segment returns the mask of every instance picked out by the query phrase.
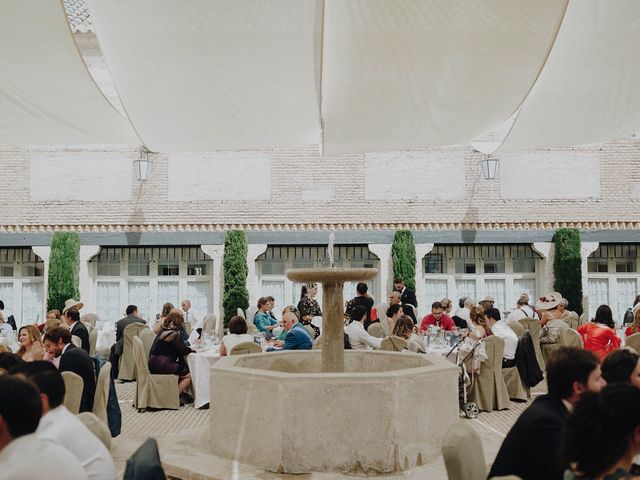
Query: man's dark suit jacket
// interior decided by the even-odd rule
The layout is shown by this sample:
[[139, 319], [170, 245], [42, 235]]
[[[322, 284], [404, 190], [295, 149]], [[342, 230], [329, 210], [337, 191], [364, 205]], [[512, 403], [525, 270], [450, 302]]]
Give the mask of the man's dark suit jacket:
[[89, 335], [88, 331], [86, 327], [82, 322], [78, 321], [73, 326], [71, 330], [71, 334], [77, 336], [81, 339], [82, 345], [82, 349], [88, 354], [90, 351]]
[[129, 315], [117, 321], [116, 326], [116, 341], [119, 341], [123, 339], [123, 334], [124, 328], [133, 323], [144, 323], [146, 322], [142, 319], [133, 315]]
[[88, 411], [92, 410], [96, 386], [95, 369], [94, 364], [90, 356], [82, 349], [76, 347], [72, 344], [69, 344], [65, 351], [60, 357], [59, 372], [70, 371], [79, 375], [83, 379], [84, 383], [80, 408], [80, 412]]
[[488, 478], [496, 476], [516, 475], [524, 480], [562, 480], [565, 468], [559, 457], [559, 448], [562, 429], [568, 416], [568, 411], [561, 399], [548, 395], [544, 395], [539, 397], [523, 412], [509, 432], [498, 453], [492, 467]]
[[404, 291], [401, 294], [401, 303], [404, 304], [408, 304], [414, 305], [412, 306], [417, 307], [417, 301], [416, 296], [414, 291], [409, 289], [405, 287]]

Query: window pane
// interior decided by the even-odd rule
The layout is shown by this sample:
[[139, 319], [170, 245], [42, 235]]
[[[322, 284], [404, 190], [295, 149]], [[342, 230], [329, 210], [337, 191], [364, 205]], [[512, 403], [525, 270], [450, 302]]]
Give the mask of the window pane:
[[425, 257], [425, 273], [430, 274], [438, 274], [447, 273], [447, 263], [445, 259], [443, 254], [439, 253], [429, 254]]
[[494, 297], [495, 301], [494, 307], [502, 311], [505, 307], [505, 280], [501, 279], [484, 279], [485, 289], [485, 295]]
[[124, 316], [120, 306], [120, 282], [97, 282], [97, 313], [101, 320], [113, 322], [116, 321]]
[[636, 264], [635, 260], [633, 261], [617, 261], [616, 264], [616, 272], [636, 272]]
[[178, 308], [180, 299], [178, 297], [179, 295], [178, 282], [164, 282], [158, 282], [158, 305], [162, 305], [167, 302], [171, 303]]
[[203, 262], [199, 263], [189, 262], [187, 268], [187, 274], [190, 275], [197, 276], [208, 275], [208, 264]]
[[513, 259], [513, 273], [535, 273], [535, 259], [531, 258], [526, 259]]
[[140, 317], [148, 321], [150, 318], [150, 290], [148, 282], [129, 282], [127, 286], [128, 292], [128, 304], [137, 306]]
[[505, 273], [505, 260], [496, 260], [484, 259], [484, 273], [492, 274], [493, 273]]
[[617, 297], [616, 311], [613, 311], [614, 319], [616, 323], [621, 325], [623, 322], [623, 318], [627, 308], [631, 307], [632, 303], [637, 291], [636, 288], [636, 278], [626, 278], [624, 279], [617, 279]]
[[435, 280], [429, 279], [425, 281], [425, 304], [429, 310], [433, 302], [439, 301], [446, 297], [448, 297], [447, 280]]
[[150, 272], [150, 267], [148, 259], [139, 259], [135, 260], [130, 258], [128, 265], [128, 276], [149, 276]]
[[22, 314], [19, 320], [19, 325], [36, 324], [42, 320], [44, 296], [44, 287], [43, 283], [37, 282], [31, 282], [22, 284]]
[[163, 262], [159, 262], [158, 267], [158, 276], [179, 276], [179, 262], [171, 263]]
[[[470, 297], [473, 299], [477, 299], [476, 290], [476, 280], [464, 280], [456, 279], [456, 291], [455, 295], [454, 304], [457, 304], [456, 300], [463, 297]], [[454, 313], [457, 307], [456, 306], [453, 310]]]
[[194, 308], [197, 310], [201, 317], [201, 319], [211, 311], [209, 297], [209, 292], [211, 286], [209, 282], [197, 282], [193, 281], [188, 283], [187, 290], [187, 297], [191, 302]]
[[603, 304], [609, 305], [609, 288], [608, 279], [594, 279], [590, 278], [588, 281], [589, 309], [589, 314], [593, 317], [598, 307]]
[[599, 258], [588, 258], [588, 272], [604, 273], [608, 273], [608, 260]]
[[476, 274], [476, 266], [475, 259], [456, 259], [455, 264], [455, 273], [470, 274]]
[[11, 265], [0, 265], [0, 277], [12, 277], [13, 275], [13, 266]]

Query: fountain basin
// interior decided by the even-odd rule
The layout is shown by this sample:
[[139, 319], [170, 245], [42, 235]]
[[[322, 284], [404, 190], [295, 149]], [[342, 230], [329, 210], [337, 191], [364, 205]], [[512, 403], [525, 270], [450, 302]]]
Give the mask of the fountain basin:
[[282, 473], [305, 473], [314, 471], [371, 472], [387, 473], [412, 468], [435, 459], [440, 453], [441, 439], [458, 416], [457, 368], [444, 358], [400, 352], [360, 351], [345, 351], [345, 372], [322, 372], [321, 351], [284, 351], [271, 353], [225, 357], [211, 368], [211, 392], [212, 408], [210, 416], [211, 450], [214, 455], [256, 465], [266, 470]]

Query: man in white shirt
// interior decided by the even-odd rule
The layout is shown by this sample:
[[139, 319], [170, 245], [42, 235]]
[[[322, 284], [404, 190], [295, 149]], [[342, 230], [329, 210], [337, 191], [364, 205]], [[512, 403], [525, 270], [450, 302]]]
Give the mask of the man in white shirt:
[[65, 386], [63, 378], [56, 368], [50, 362], [42, 361], [35, 361], [18, 365], [11, 370], [12, 375], [22, 375], [39, 387], [42, 404], [42, 417], [36, 432], [36, 436], [41, 439], [61, 446], [74, 455], [90, 480], [115, 480], [116, 476], [115, 466], [109, 452], [103, 443], [73, 414], [62, 404], [65, 392]]
[[382, 339], [370, 335], [364, 328], [363, 322], [366, 320], [367, 314], [366, 308], [360, 305], [354, 307], [351, 314], [352, 321], [345, 329], [345, 333], [348, 334], [350, 344], [352, 349], [356, 349], [365, 350], [370, 348], [379, 349]]
[[529, 304], [529, 297], [527, 293], [522, 293], [517, 301], [516, 308], [509, 313], [508, 320], [518, 321], [524, 318], [530, 318], [540, 320], [538, 313]]
[[184, 313], [185, 321], [190, 323], [192, 327], [192, 331], [202, 327], [203, 325], [202, 319], [200, 315], [192, 306], [190, 300], [186, 299], [181, 302], [181, 307]]
[[34, 433], [38, 426], [42, 410], [42, 404], [39, 392], [33, 384], [18, 376], [2, 375], [0, 379], [0, 480], [30, 480], [42, 478], [49, 480], [88, 480], [86, 475], [76, 458], [64, 448], [52, 442], [42, 440]]
[[484, 311], [485, 319], [493, 335], [503, 339], [505, 344], [502, 364], [502, 368], [508, 368], [516, 366], [515, 360], [515, 356], [518, 343], [518, 337], [508, 325], [501, 318], [499, 310], [494, 308], [490, 308]]

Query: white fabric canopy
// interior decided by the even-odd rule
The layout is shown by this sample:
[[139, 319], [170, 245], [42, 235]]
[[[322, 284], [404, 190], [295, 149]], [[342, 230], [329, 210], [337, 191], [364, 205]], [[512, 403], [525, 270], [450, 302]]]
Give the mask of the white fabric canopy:
[[512, 115], [530, 90], [549, 52], [566, 8], [566, 1], [552, 0], [447, 0], [326, 0], [323, 70], [323, 90], [324, 152], [331, 153], [394, 150], [435, 145], [466, 143]]
[[632, 133], [640, 127], [640, 3], [636, 0], [579, 0], [570, 2], [565, 18], [547, 63], [539, 79], [524, 103], [511, 129], [499, 151], [512, 151], [589, 144], [613, 140]]
[[74, 43], [61, 1], [57, 0], [1, 0], [0, 10], [0, 144], [12, 146], [43, 144], [47, 145], [134, 144], [140, 143], [129, 124], [108, 102], [90, 76]]
[[148, 148], [163, 151], [202, 151], [244, 149], [315, 144], [320, 141], [319, 88], [321, 8], [319, 0], [135, 0], [90, 0], [89, 5], [97, 36], [130, 120]]

